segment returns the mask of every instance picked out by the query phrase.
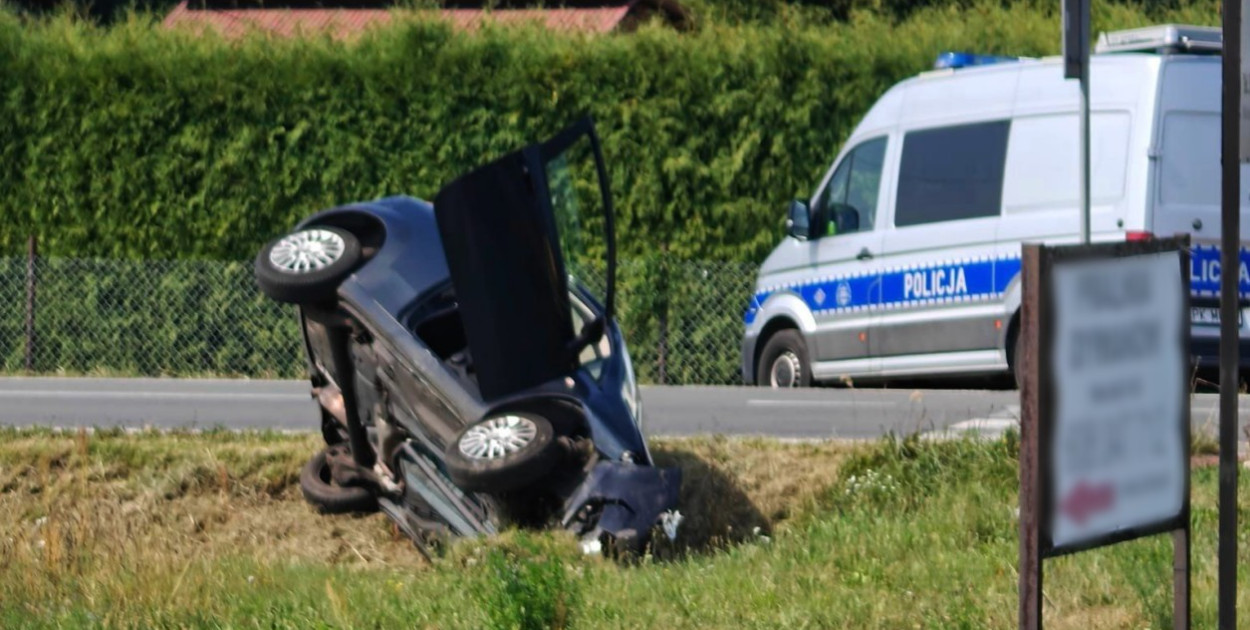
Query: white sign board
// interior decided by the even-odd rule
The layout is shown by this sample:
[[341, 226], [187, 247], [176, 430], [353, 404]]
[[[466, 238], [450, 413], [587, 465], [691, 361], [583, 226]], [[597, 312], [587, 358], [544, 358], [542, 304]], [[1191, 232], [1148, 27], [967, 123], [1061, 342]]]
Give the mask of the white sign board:
[[1054, 547], [1074, 545], [1179, 517], [1185, 505], [1186, 471], [1185, 397], [1181, 384], [1185, 382], [1183, 287], [1179, 251], [1106, 259], [1057, 262], [1053, 269], [1052, 379], [1055, 395], [1051, 439], [1050, 533]]

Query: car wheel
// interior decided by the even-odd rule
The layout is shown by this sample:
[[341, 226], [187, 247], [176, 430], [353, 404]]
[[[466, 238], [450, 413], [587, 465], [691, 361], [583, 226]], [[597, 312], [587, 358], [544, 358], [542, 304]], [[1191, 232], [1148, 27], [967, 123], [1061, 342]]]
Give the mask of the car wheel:
[[801, 334], [797, 330], [787, 329], [779, 332], [770, 337], [760, 356], [760, 362], [757, 368], [757, 382], [760, 386], [771, 387], [775, 389], [786, 388], [809, 387], [812, 383], [809, 356]]
[[541, 416], [524, 412], [509, 412], [488, 417], [463, 429], [452, 442], [446, 454], [445, 461], [449, 475], [456, 484], [465, 490], [485, 492], [501, 492], [517, 489], [531, 483], [550, 471], [559, 455], [550, 422]]
[[314, 455], [303, 468], [300, 475], [300, 488], [305, 499], [322, 513], [330, 514], [351, 513], [369, 513], [377, 511], [378, 507], [376, 496], [367, 488], [354, 486], [340, 486], [334, 481], [328, 459], [328, 455], [331, 451], [346, 452], [346, 446], [332, 446]]
[[361, 245], [354, 235], [342, 229], [325, 226], [315, 226], [293, 232], [267, 244], [259, 253], [255, 262], [255, 273], [258, 285], [264, 294], [279, 302], [301, 304], [333, 300], [338, 286], [361, 259]]

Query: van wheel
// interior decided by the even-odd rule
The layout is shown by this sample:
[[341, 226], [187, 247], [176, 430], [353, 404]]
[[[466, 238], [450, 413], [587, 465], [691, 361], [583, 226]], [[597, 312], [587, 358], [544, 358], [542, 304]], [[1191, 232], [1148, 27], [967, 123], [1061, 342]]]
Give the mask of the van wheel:
[[777, 333], [770, 338], [764, 347], [757, 370], [756, 382], [760, 385], [776, 389], [787, 388], [809, 387], [812, 383], [808, 351], [801, 335], [798, 330], [788, 329]]
[[1008, 357], [1009, 367], [1017, 390], [1023, 390], [1024, 374], [1020, 366], [1023, 350], [1023, 337], [1017, 329], [1012, 335], [1013, 339], [1010, 343], [1010, 353]]

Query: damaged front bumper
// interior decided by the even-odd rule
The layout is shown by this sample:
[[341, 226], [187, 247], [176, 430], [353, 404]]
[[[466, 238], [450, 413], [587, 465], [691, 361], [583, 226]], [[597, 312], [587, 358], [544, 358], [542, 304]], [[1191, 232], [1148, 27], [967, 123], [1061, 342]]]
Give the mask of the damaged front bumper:
[[595, 465], [565, 504], [562, 526], [580, 535], [586, 553], [596, 553], [606, 546], [639, 550], [645, 546], [654, 527], [660, 525], [669, 539], [675, 539], [682, 516], [676, 511], [682, 479], [681, 469], [675, 468], [660, 468], [623, 462], [601, 461]]

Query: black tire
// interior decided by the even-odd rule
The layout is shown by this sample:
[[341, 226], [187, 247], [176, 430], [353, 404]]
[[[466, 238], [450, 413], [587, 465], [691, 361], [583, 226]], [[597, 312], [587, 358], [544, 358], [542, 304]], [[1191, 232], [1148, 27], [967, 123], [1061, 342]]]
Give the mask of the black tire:
[[1023, 337], [1019, 333], [1018, 326], [1011, 332], [1011, 337], [1008, 341], [1008, 346], [1009, 350], [1008, 359], [1009, 368], [1012, 376], [1013, 382], [1017, 390], [1022, 390], [1024, 375], [1019, 365], [1023, 349]]
[[[776, 333], [768, 339], [760, 355], [760, 360], [756, 368], [756, 382], [759, 386], [776, 388], [781, 387], [810, 387], [812, 383], [810, 358], [804, 341], [799, 331], [792, 329], [786, 329]], [[774, 367], [778, 370], [778, 378], [784, 385], [774, 383]], [[778, 363], [786, 358], [785, 364]], [[792, 378], [786, 379], [788, 373]]]
[[[258, 254], [254, 265], [256, 280], [262, 292], [271, 299], [284, 303], [301, 304], [324, 302], [333, 300], [339, 285], [360, 261], [362, 255], [360, 242], [353, 234], [339, 228], [324, 226], [312, 226], [284, 236], [265, 245]], [[274, 263], [274, 249], [280, 245], [290, 245], [290, 239], [315, 235], [321, 232], [332, 234], [342, 240], [342, 251], [326, 266], [316, 269], [297, 271], [284, 268]]]
[[[551, 470], [561, 455], [549, 420], [535, 414], [524, 412], [510, 412], [492, 416], [464, 428], [449, 445], [445, 454], [445, 462], [449, 476], [456, 485], [467, 491], [493, 493], [504, 492], [521, 488], [537, 480]], [[517, 451], [497, 458], [488, 459], [472, 457], [461, 449], [462, 442], [471, 432], [496, 419], [505, 416], [513, 416], [527, 420], [534, 425], [535, 433], [532, 439]]]
[[[330, 467], [327, 462], [327, 448], [313, 456], [300, 471], [300, 488], [305, 499], [322, 513], [329, 514], [358, 513], [371, 513], [378, 510], [377, 498], [368, 488], [351, 486], [346, 487], [337, 485], [332, 479]], [[345, 448], [340, 445], [329, 448]]]

